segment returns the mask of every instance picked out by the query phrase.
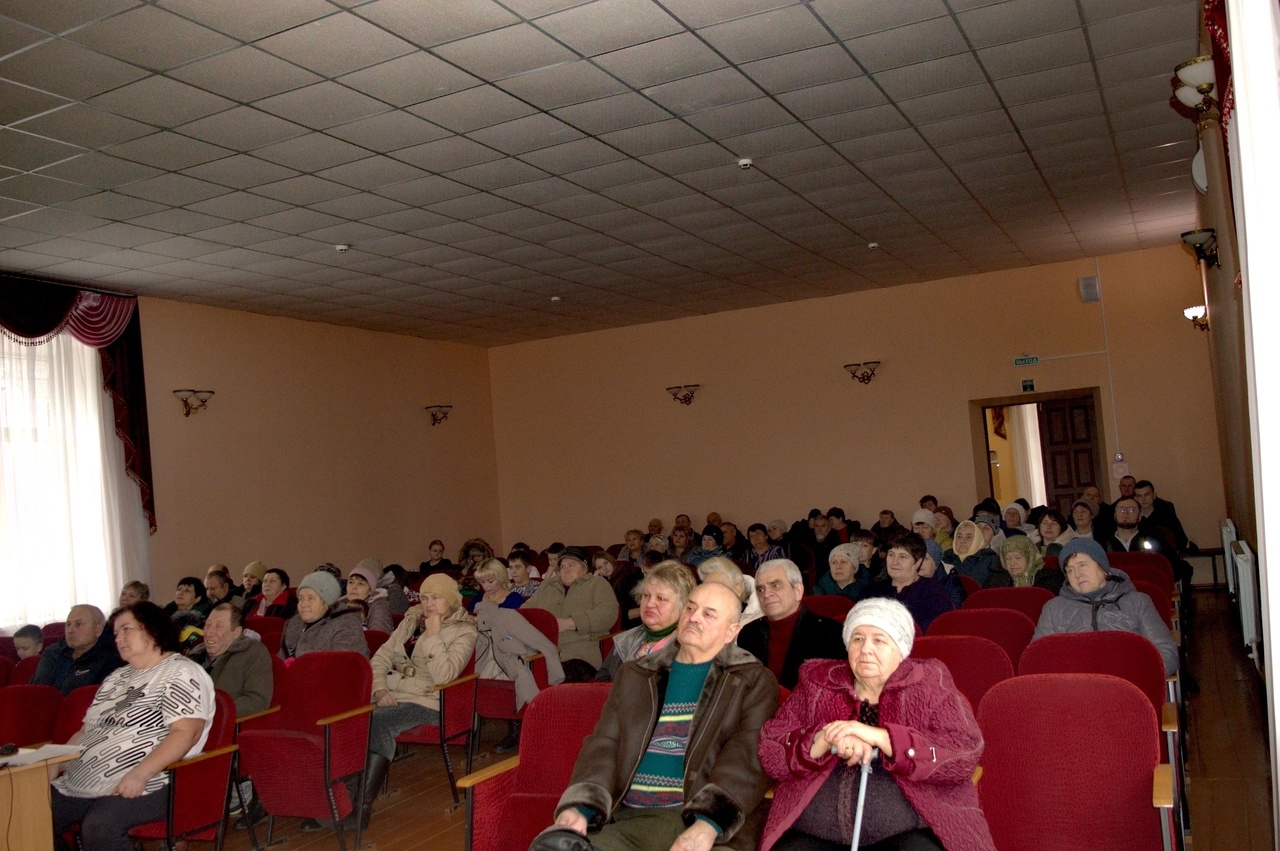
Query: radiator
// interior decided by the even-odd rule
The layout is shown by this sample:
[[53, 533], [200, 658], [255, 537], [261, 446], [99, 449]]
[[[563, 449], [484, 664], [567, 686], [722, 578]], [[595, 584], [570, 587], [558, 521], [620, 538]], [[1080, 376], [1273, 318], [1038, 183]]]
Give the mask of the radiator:
[[1234, 522], [1229, 518], [1224, 520], [1220, 529], [1224, 556], [1224, 568], [1229, 594], [1232, 598], [1236, 598], [1238, 585], [1236, 578], [1236, 572], [1232, 548], [1232, 544], [1238, 538]]
[[1256, 665], [1261, 666], [1261, 655], [1259, 651], [1262, 642], [1261, 629], [1261, 615], [1258, 576], [1253, 552], [1246, 542], [1237, 540], [1231, 544], [1231, 562], [1234, 563], [1239, 592], [1237, 597], [1243, 636], [1243, 641]]

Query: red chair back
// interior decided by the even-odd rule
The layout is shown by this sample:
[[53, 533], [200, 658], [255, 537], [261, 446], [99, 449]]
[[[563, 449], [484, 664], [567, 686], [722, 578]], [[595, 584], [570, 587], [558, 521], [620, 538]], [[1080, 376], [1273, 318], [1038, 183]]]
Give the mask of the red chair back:
[[[992, 687], [982, 701], [977, 717], [986, 742], [978, 791], [996, 847], [1004, 851], [1155, 851], [1162, 848], [1160, 816], [1152, 804], [1152, 780], [1159, 754], [1159, 728], [1154, 710], [1139, 688], [1118, 678], [1093, 673], [1017, 676]], [[1105, 729], [1105, 746], [1091, 747], [1083, 743], [1097, 742], [1101, 724]]]
[[946, 665], [958, 689], [965, 695], [975, 712], [988, 690], [996, 684], [1014, 676], [1014, 668], [1006, 652], [997, 644], [989, 639], [978, 636], [962, 635], [923, 636], [915, 640], [911, 653], [913, 657], [937, 659]]
[[1015, 669], [1023, 651], [1030, 642], [1036, 624], [1022, 612], [1006, 609], [962, 609], [941, 614], [931, 624], [926, 635], [974, 635], [987, 638], [995, 642], [1004, 649]]
[[380, 630], [366, 630], [364, 634], [371, 658], [378, 650], [390, 637], [390, 633]]
[[99, 685], [87, 685], [75, 689], [64, 697], [59, 705], [51, 739], [54, 744], [65, 744], [81, 729], [87, 710], [92, 703], [99, 688]]
[[16, 648], [15, 639], [11, 636], [0, 636], [0, 659], [8, 659], [16, 665], [20, 660]]
[[972, 595], [983, 589], [981, 584], [971, 577], [962, 574], [960, 577], [961, 584], [967, 595]]
[[282, 708], [275, 726], [317, 734], [316, 721], [352, 708], [353, 695], [359, 692], [363, 694], [363, 702], [368, 702], [372, 689], [372, 670], [368, 660], [353, 651], [316, 651], [295, 658], [286, 671], [279, 701]]
[[[1156, 585], [1171, 599], [1176, 589], [1171, 567], [1168, 568], [1152, 560], [1141, 560], [1126, 564], [1118, 563], [1112, 558], [1112, 566], [1121, 570], [1133, 581], [1143, 581], [1150, 582]], [[1151, 556], [1163, 560], [1165, 566], [1169, 563], [1156, 554], [1132, 553], [1128, 556]], [[1118, 553], [1113, 553], [1108, 556], [1123, 555]]]
[[607, 549], [608, 554], [616, 559], [618, 555], [622, 550], [626, 544], [618, 543], [609, 546]]
[[269, 705], [273, 707], [281, 704], [286, 686], [286, 682], [288, 667], [283, 660], [277, 655], [271, 655], [272, 665], [273, 689], [272, 699]]
[[23, 685], [28, 684], [38, 668], [41, 656], [33, 656], [20, 661], [13, 669], [9, 679], [9, 685]]
[[64, 695], [52, 686], [36, 685], [12, 685], [5, 688], [0, 699], [0, 743], [13, 743], [23, 747], [51, 740], [59, 706]]
[[65, 622], [52, 622], [42, 627], [42, 632], [45, 638], [45, 646], [55, 643], [65, 637]]
[[0, 656], [0, 688], [9, 684], [11, 676], [16, 665], [14, 661], [6, 656]]
[[1167, 698], [1163, 659], [1155, 646], [1146, 638], [1136, 633], [1117, 631], [1099, 631], [1046, 635], [1033, 642], [1024, 652], [1018, 668], [1019, 674], [1105, 674], [1123, 679], [1138, 687], [1149, 699], [1158, 714]]
[[802, 598], [802, 605], [812, 613], [839, 623], [843, 623], [854, 602], [851, 598], [841, 595], [823, 594], [825, 595], [809, 595]]
[[1157, 611], [1165, 622], [1166, 627], [1172, 631], [1173, 627], [1173, 615], [1174, 611], [1172, 601], [1164, 589], [1159, 584], [1145, 580], [1139, 579], [1132, 581], [1137, 591], [1141, 592], [1150, 597]]
[[1010, 587], [1004, 588], [981, 589], [970, 595], [965, 601], [962, 608], [1002, 608], [1020, 611], [1031, 619], [1033, 623], [1037, 623], [1044, 605], [1054, 597], [1053, 593], [1041, 587]]
[[279, 652], [283, 632], [286, 621], [282, 618], [270, 616], [251, 616], [244, 619], [244, 625], [246, 629], [251, 630], [259, 634], [264, 645], [273, 656]]

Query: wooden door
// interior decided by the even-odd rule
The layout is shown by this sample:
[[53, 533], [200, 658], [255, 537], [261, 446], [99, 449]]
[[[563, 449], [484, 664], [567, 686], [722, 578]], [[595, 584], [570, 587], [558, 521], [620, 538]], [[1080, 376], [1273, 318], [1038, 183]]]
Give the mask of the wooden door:
[[1069, 519], [1072, 504], [1079, 498], [1084, 488], [1093, 485], [1100, 487], [1101, 457], [1095, 407], [1093, 397], [1084, 396], [1039, 402], [1037, 406], [1044, 467], [1047, 504], [1058, 509]]

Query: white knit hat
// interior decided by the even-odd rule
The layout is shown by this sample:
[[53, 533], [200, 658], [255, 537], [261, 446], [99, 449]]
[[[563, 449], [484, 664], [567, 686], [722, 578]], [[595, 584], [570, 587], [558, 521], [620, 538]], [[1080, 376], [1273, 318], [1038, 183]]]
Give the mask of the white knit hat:
[[844, 624], [842, 634], [844, 642], [847, 648], [853, 632], [858, 626], [869, 625], [879, 628], [893, 639], [904, 658], [908, 657], [913, 645], [915, 634], [915, 624], [910, 611], [898, 601], [887, 598], [869, 598], [858, 603], [849, 611]]

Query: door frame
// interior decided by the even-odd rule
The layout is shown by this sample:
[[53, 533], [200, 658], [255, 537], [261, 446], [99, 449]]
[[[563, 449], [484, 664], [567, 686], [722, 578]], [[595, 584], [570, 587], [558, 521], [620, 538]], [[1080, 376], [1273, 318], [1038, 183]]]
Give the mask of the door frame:
[[[1100, 422], [1103, 412], [1101, 391], [1098, 386], [1064, 390], [1024, 393], [969, 401], [969, 411], [977, 501], [994, 495], [991, 479], [987, 433], [984, 411], [988, 407], [1034, 404], [1039, 402], [1087, 396], [1092, 397], [1095, 414]], [[1098, 428], [1099, 444], [1104, 466], [1099, 472], [1101, 480], [1107, 481], [1106, 454], [1106, 440], [1099, 424]], [[1104, 488], [1104, 499], [1108, 496]]]

